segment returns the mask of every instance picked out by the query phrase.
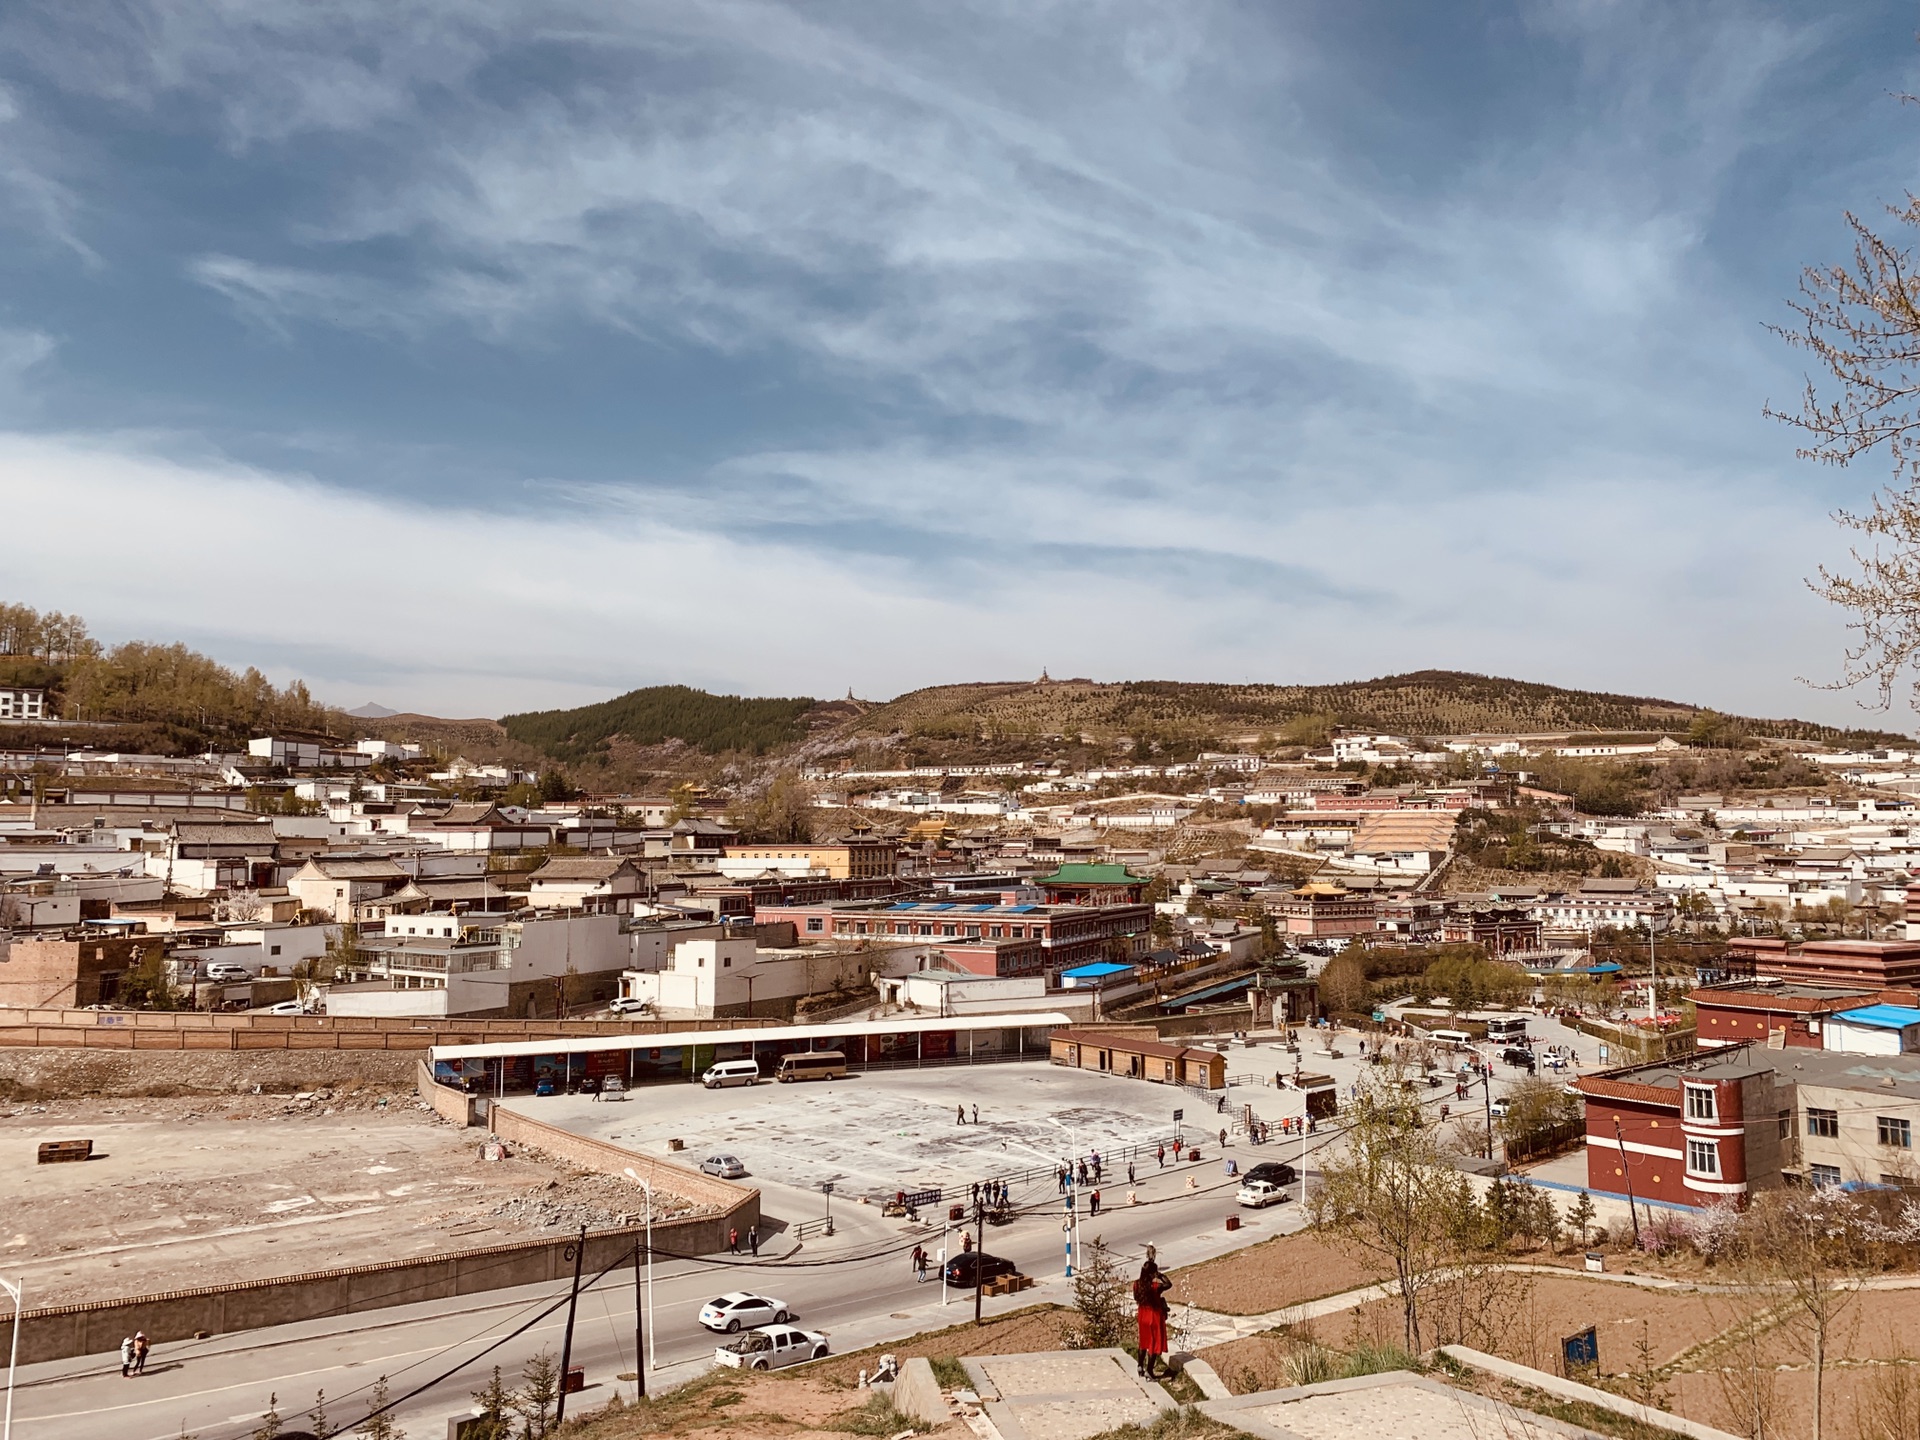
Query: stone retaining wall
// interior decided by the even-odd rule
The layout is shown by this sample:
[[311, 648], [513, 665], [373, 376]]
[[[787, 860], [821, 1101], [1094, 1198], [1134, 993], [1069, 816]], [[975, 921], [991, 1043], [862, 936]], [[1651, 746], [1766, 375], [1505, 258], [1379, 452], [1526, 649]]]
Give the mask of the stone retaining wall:
[[716, 1206], [743, 1230], [759, 1220], [759, 1193], [756, 1189], [703, 1173], [688, 1166], [677, 1165], [555, 1127], [494, 1103], [490, 1109], [489, 1127], [504, 1141], [530, 1146], [586, 1169], [619, 1176], [629, 1167], [660, 1189], [698, 1204]]

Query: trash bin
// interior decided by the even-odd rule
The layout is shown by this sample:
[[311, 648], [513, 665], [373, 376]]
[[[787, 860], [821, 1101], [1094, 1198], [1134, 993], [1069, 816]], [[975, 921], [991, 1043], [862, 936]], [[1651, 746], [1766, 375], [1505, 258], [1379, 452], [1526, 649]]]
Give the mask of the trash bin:
[[569, 1394], [583, 1391], [585, 1387], [585, 1375], [584, 1366], [575, 1365], [568, 1368], [566, 1372], [564, 1390]]
[[1229, 1214], [1226, 1218], [1225, 1227], [1227, 1231], [1232, 1232], [1237, 1231], [1241, 1226], [1241, 1217], [1237, 1213]]
[[948, 1212], [948, 1221], [960, 1221], [964, 1219], [966, 1207], [961, 1204], [950, 1204]]

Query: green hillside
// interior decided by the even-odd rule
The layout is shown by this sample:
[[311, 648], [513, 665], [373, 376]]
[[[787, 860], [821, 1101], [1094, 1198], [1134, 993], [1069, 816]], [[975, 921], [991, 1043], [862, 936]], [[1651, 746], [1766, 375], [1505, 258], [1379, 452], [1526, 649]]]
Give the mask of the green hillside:
[[713, 695], [682, 685], [640, 688], [608, 701], [573, 709], [535, 712], [503, 716], [500, 723], [510, 737], [567, 764], [606, 756], [616, 737], [642, 747], [678, 740], [710, 754], [741, 751], [759, 754], [799, 740], [804, 732], [801, 719], [816, 703], [809, 698], [749, 698]]
[[[1137, 734], [1176, 736], [1291, 732], [1303, 739], [1334, 725], [1421, 736], [1483, 732], [1513, 734], [1574, 731], [1684, 734], [1704, 708], [1662, 699], [1583, 691], [1503, 678], [1446, 671], [1424, 671], [1370, 680], [1319, 686], [1236, 685], [1147, 681], [1101, 684], [1086, 680], [990, 683], [935, 687], [914, 691], [869, 711], [857, 724], [867, 734], [904, 734], [937, 739], [1030, 736], [1085, 736], [1097, 742]], [[1800, 720], [1740, 720], [1747, 734], [1793, 739], [1861, 741], [1892, 738], [1877, 731], [1845, 731]]]

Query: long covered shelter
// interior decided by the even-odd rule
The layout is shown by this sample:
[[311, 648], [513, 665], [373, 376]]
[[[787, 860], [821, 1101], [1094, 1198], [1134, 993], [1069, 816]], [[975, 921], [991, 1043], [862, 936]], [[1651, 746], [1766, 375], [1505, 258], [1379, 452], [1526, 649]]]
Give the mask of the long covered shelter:
[[961, 1017], [868, 1019], [803, 1024], [434, 1046], [431, 1051], [434, 1079], [442, 1084], [495, 1093], [532, 1088], [545, 1078], [560, 1084], [618, 1074], [630, 1083], [690, 1081], [717, 1061], [753, 1059], [770, 1076], [785, 1054], [834, 1050], [845, 1056], [849, 1070], [904, 1068], [1048, 1057], [1047, 1033], [1070, 1022], [1058, 1011]]

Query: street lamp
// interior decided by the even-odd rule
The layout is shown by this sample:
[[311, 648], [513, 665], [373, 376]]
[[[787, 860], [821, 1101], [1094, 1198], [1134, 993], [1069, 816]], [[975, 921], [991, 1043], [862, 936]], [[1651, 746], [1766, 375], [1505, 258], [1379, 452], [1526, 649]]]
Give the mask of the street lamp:
[[820, 1188], [825, 1198], [825, 1204], [826, 1208], [824, 1233], [828, 1236], [832, 1236], [834, 1232], [831, 1214], [831, 1196], [835, 1188], [834, 1182], [830, 1181], [820, 1182]]
[[642, 1187], [647, 1201], [646, 1220], [646, 1306], [649, 1356], [635, 1358], [640, 1370], [640, 1386], [644, 1394], [644, 1368], [658, 1369], [657, 1356], [657, 1325], [654, 1314], [653, 1260], [651, 1237], [653, 1203], [651, 1185], [631, 1167], [626, 1167], [624, 1173]]
[[12, 1299], [14, 1309], [8, 1373], [4, 1425], [4, 1429], [0, 1431], [0, 1440], [11, 1440], [11, 1428], [20, 1323], [24, 1282], [23, 1276], [19, 1282], [10, 1282], [0, 1278], [0, 1286]]

